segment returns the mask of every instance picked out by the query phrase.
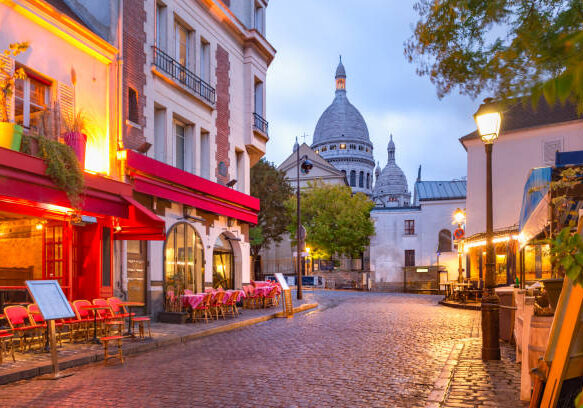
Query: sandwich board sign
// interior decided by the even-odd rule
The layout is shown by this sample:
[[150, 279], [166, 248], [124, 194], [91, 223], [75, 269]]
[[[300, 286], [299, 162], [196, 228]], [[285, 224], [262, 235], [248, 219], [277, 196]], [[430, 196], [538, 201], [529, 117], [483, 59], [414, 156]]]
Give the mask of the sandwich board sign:
[[280, 273], [275, 273], [275, 276], [278, 282], [281, 286], [283, 291], [283, 309], [284, 307], [283, 315], [289, 318], [293, 317], [293, 305], [291, 295], [291, 291], [287, 282], [284, 276]]
[[26, 282], [27, 287], [43, 318], [47, 323], [53, 369], [53, 374], [49, 379], [55, 379], [63, 377], [58, 371], [58, 361], [56, 349], [56, 337], [55, 320], [76, 317], [70, 305], [57, 280], [34, 280]]

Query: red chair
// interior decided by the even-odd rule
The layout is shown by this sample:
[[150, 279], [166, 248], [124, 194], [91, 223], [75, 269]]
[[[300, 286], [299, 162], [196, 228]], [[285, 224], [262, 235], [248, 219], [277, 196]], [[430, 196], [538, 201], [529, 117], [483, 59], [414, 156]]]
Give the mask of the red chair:
[[[114, 314], [117, 318], [125, 318], [130, 316], [130, 314], [125, 307], [126, 306], [121, 305], [122, 302], [120, 298], [115, 297], [111, 297], [107, 299], [108, 304], [110, 305], [112, 310]], [[131, 313], [132, 316], [135, 316], [135, 313]]]
[[110, 336], [110, 333], [116, 326], [120, 333], [123, 333], [125, 323], [123, 319], [120, 320], [118, 316], [115, 315], [111, 306], [105, 299], [94, 299], [93, 302], [94, 305], [103, 307], [105, 308], [97, 311], [98, 315], [101, 319], [104, 329], [105, 336]]
[[239, 292], [234, 290], [229, 293], [229, 294], [228, 298], [224, 301], [226, 312], [227, 313], [234, 317], [238, 316], [239, 314], [237, 306], [238, 296], [239, 298]]
[[30, 324], [29, 314], [27, 310], [24, 306], [9, 306], [4, 309], [5, 316], [13, 332], [20, 340], [20, 350], [23, 352], [27, 345], [30, 350], [33, 340], [42, 340], [42, 326]]
[[86, 341], [88, 341], [91, 329], [93, 325], [102, 320], [96, 312], [84, 307], [93, 305], [87, 300], [77, 300], [73, 302], [73, 311], [75, 312], [77, 320], [81, 322], [81, 327], [85, 329], [85, 333]]
[[59, 323], [61, 324], [63, 328], [67, 328], [67, 331], [69, 335], [69, 341], [72, 343], [75, 339], [77, 334], [79, 334], [84, 331], [86, 334], [86, 340], [88, 340], [88, 332], [87, 330], [89, 325], [87, 319], [81, 319], [78, 314], [76, 310], [75, 306], [73, 302], [69, 302], [71, 308], [75, 314], [75, 317], [68, 318], [64, 319], [60, 319]]
[[211, 318], [214, 311], [217, 321], [219, 317], [219, 312], [223, 316], [223, 320], [225, 318], [224, 305], [223, 306], [224, 297], [228, 294], [224, 291], [219, 290], [213, 294], [211, 298], [210, 304]]
[[[204, 316], [204, 320], [208, 323], [208, 318], [210, 311], [210, 304], [213, 296], [211, 292], [207, 292], [209, 293], [205, 293], [204, 300], [199, 303], [193, 311], [193, 320], [200, 319], [202, 320], [201, 314], [205, 315]], [[211, 318], [212, 320], [212, 314], [210, 314]]]

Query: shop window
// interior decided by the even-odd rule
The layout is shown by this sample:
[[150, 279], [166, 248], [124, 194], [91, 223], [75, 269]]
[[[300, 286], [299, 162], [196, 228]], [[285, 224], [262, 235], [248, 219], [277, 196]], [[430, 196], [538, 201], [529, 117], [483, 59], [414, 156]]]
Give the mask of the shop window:
[[44, 250], [44, 256], [45, 258], [43, 279], [48, 279], [59, 280], [60, 286], [68, 286], [68, 282], [65, 281], [64, 266], [63, 235], [63, 228], [62, 223], [49, 225], [43, 228], [44, 224], [39, 222], [34, 228], [43, 230]]
[[128, 120], [135, 124], [139, 124], [138, 101], [138, 95], [136, 90], [131, 87], [128, 87]]
[[405, 259], [405, 267], [411, 267], [415, 266], [415, 250], [406, 250], [404, 251]]
[[350, 186], [352, 187], [356, 187], [356, 171], [352, 170], [350, 173]]
[[415, 233], [415, 221], [413, 220], [405, 220], [404, 223], [404, 234], [407, 235], [414, 235]]
[[[41, 116], [47, 109], [49, 105], [49, 98], [51, 82], [44, 79], [39, 76], [28, 73], [24, 79], [17, 79], [15, 82], [15, 122], [27, 129], [39, 130]], [[19, 69], [23, 67], [17, 65], [15, 69]]]
[[102, 230], [102, 274], [101, 287], [111, 287], [111, 269], [112, 253], [111, 249], [112, 239], [111, 228], [105, 227]]
[[451, 231], [446, 229], [444, 229], [439, 232], [438, 241], [438, 251], [441, 253], [447, 252], [451, 252], [452, 250], [452, 242]]
[[364, 172], [362, 171], [360, 171], [359, 176], [359, 187], [362, 188], [364, 187]]
[[181, 291], [187, 289], [194, 292], [202, 292], [204, 283], [204, 262], [203, 245], [201, 239], [193, 227], [187, 223], [177, 223], [169, 230], [165, 244], [164, 257], [165, 257], [164, 264], [165, 265], [164, 276], [165, 284], [170, 290], [174, 290], [176, 295]]
[[234, 289], [234, 261], [232, 245], [225, 235], [220, 235], [217, 239], [213, 251], [213, 288]]

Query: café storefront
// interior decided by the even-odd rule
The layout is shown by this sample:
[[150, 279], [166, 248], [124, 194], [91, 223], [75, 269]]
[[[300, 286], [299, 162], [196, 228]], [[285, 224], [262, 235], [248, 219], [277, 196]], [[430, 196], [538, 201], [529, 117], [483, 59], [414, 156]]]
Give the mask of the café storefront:
[[64, 191], [57, 188], [45, 173], [46, 167], [41, 159], [0, 147], [0, 302], [5, 303], [20, 301], [25, 294], [25, 280], [50, 279], [58, 280], [69, 300], [103, 298], [114, 296], [114, 249], [116, 240], [165, 240], [164, 222], [131, 198], [132, 190], [130, 185], [101, 175], [85, 173], [85, 190], [81, 197], [79, 208], [72, 207]]

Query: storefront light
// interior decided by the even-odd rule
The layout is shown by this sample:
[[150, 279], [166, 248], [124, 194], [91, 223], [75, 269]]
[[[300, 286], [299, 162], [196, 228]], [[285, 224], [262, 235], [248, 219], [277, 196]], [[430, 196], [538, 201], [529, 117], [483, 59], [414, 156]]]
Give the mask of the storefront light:
[[35, 226], [36, 230], [40, 230], [39, 231], [43, 229], [43, 224], [40, 222], [38, 222]]

